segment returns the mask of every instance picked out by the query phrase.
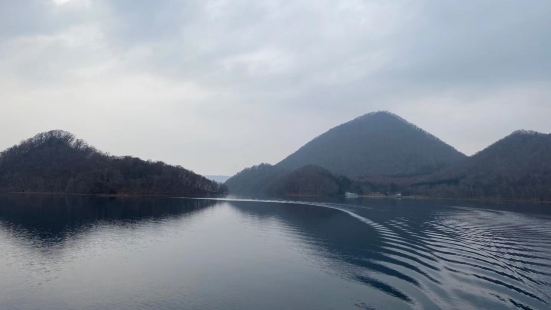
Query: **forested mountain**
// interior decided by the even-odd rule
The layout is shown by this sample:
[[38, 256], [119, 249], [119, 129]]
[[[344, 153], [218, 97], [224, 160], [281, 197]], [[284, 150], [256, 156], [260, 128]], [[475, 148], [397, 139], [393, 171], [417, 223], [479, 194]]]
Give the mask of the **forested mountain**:
[[39, 192], [62, 193], [98, 194], [178, 195], [193, 196], [205, 196], [218, 195], [224, 193], [226, 187], [180, 167], [167, 165], [161, 162], [151, 162], [128, 156], [124, 157], [110, 156], [97, 150], [71, 134], [64, 131], [56, 130], [39, 134], [23, 142], [0, 153], [0, 192]]
[[362, 116], [336, 127], [317, 137], [276, 165], [282, 168], [290, 170], [311, 164], [323, 167], [338, 175], [344, 175], [350, 178], [357, 179], [368, 176], [397, 176], [429, 174], [463, 160], [466, 156], [427, 132], [406, 121], [397, 115], [387, 112], [374, 112]]
[[335, 176], [327, 170], [318, 166], [309, 165], [290, 171], [282, 169], [278, 167], [267, 164], [262, 164], [244, 170], [228, 180], [225, 184], [231, 193], [240, 195], [251, 196], [329, 196], [342, 195], [349, 189], [351, 182], [348, 178]]
[[[388, 111], [368, 114], [332, 129], [313, 140], [275, 166], [265, 164], [244, 170], [226, 182], [231, 193], [245, 195], [268, 194], [273, 196], [305, 193], [319, 195], [333, 195], [347, 191], [363, 194], [383, 193], [456, 198], [479, 198], [533, 200], [551, 200], [551, 135], [527, 131], [517, 131], [471, 157], [467, 157], [438, 139]], [[333, 182], [339, 186], [327, 185]]]
[[273, 167], [266, 164], [246, 169], [230, 179], [225, 183], [228, 187], [230, 192], [237, 194], [246, 194], [265, 193], [277, 177], [309, 165], [321, 167], [328, 170], [336, 178], [343, 176], [355, 181], [365, 181], [360, 188], [376, 188], [367, 182], [387, 178], [414, 177], [429, 174], [464, 160], [467, 157], [435, 137], [396, 115], [388, 112], [377, 112], [364, 115], [330, 130], [311, 141]]
[[234, 194], [250, 196], [261, 195], [267, 195], [268, 190], [277, 179], [288, 173], [288, 171], [265, 163], [245, 169], [229, 179], [224, 183], [227, 187], [229, 192]]
[[545, 134], [529, 131], [517, 131], [497, 142], [471, 157], [467, 161], [438, 173], [412, 185], [407, 189], [416, 194], [424, 194], [433, 196], [454, 197], [489, 198], [535, 200], [551, 200], [551, 134]]
[[268, 194], [280, 196], [333, 196], [342, 195], [350, 189], [351, 182], [348, 178], [335, 176], [327, 170], [318, 166], [308, 165], [297, 169], [278, 178], [272, 182], [267, 190]]

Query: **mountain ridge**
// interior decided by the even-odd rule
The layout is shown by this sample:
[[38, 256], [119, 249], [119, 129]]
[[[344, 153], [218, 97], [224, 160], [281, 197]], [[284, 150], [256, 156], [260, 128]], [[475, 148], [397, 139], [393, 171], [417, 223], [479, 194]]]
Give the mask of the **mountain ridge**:
[[466, 161], [411, 185], [410, 190], [414, 193], [436, 196], [475, 198], [483, 198], [487, 197], [510, 200], [528, 200], [551, 201], [551, 135], [534, 131], [517, 130], [492, 144], [468, 158]]

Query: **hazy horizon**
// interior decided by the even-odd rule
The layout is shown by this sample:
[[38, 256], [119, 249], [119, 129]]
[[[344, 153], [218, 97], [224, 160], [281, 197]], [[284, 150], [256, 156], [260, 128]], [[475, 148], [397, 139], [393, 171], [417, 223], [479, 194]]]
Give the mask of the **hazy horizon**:
[[551, 133], [551, 1], [483, 1], [475, 3], [444, 1], [294, 1], [174, 1], [32, 0], [23, 2], [0, 2], [0, 121], [3, 125], [0, 135], [0, 150], [5, 149], [40, 132], [55, 129], [67, 130], [101, 150], [116, 155], [128, 155], [175, 164], [205, 175], [231, 175], [246, 167], [263, 162], [276, 163], [316, 136], [335, 126], [369, 112], [388, 110], [433, 134], [467, 155], [471, 155], [516, 130], [523, 129]]

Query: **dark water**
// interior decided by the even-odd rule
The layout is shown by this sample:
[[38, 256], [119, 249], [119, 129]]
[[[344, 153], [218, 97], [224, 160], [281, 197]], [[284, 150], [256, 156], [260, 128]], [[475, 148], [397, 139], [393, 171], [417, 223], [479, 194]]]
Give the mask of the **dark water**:
[[0, 196], [0, 309], [402, 309], [415, 308], [438, 309], [551, 309], [551, 206], [481, 205], [447, 202], [399, 201], [371, 200], [321, 206], [291, 203], [170, 199], [117, 199], [72, 197]]

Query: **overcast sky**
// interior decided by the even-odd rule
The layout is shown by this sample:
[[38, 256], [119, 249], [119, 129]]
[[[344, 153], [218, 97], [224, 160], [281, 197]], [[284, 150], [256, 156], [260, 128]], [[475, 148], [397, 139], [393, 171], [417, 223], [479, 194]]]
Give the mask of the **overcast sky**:
[[517, 129], [530, 129], [549, 133], [551, 129], [551, 0], [496, 0], [492, 1], [284, 0], [183, 1], [115, 0], [0, 0], [0, 150], [42, 131], [61, 128], [114, 155], [130, 155], [177, 164], [204, 174], [232, 174], [247, 166], [263, 162], [276, 163], [309, 140], [334, 126], [371, 111], [389, 110], [425, 129], [467, 154], [472, 154]]

